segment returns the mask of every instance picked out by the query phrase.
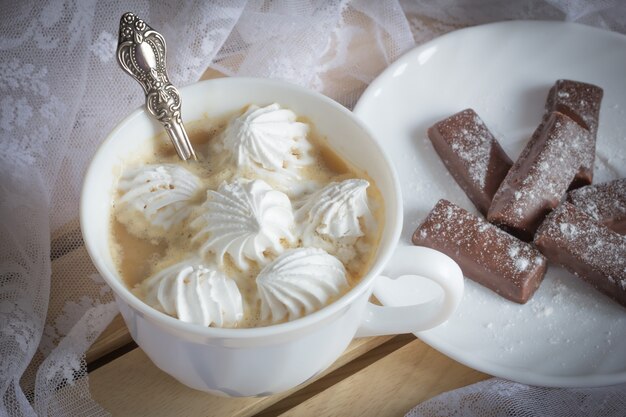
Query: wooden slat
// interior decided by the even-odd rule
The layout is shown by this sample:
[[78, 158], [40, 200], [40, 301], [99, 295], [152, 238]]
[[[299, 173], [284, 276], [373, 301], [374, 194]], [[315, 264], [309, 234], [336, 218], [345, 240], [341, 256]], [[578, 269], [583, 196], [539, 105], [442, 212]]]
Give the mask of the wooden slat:
[[92, 345], [86, 353], [86, 359], [88, 364], [89, 364], [109, 353], [133, 341], [121, 315], [118, 314]]
[[[215, 396], [188, 388], [156, 367], [141, 349], [136, 349], [90, 373], [89, 383], [93, 398], [114, 415], [187, 416], [249, 416], [259, 412], [303, 387], [303, 385], [287, 392], [263, 398], [227, 398]], [[388, 337], [363, 338], [354, 340], [340, 358], [327, 370], [315, 379], [320, 378], [392, 338]], [[307, 381], [307, 385], [314, 381]]]
[[417, 339], [364, 369], [284, 413], [281, 417], [312, 416], [402, 416], [417, 404], [441, 393], [489, 378], [489, 376], [462, 365], [450, 359]]
[[200, 78], [200, 80], [203, 80], [212, 79], [225, 77], [225, 75], [221, 72], [209, 67], [205, 71]]
[[410, 334], [404, 334], [395, 336], [388, 341], [362, 355], [343, 366], [330, 373], [326, 376], [296, 392], [269, 407], [254, 417], [270, 417], [277, 416], [296, 406], [321, 392], [326, 390], [341, 381], [365, 368], [416, 339], [414, 335]]

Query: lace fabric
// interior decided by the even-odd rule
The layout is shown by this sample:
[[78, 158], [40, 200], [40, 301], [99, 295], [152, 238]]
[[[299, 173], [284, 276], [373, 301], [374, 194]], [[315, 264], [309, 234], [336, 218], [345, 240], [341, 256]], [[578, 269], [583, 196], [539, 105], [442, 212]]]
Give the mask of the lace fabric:
[[145, 101], [140, 87], [119, 69], [115, 58], [118, 22], [124, 12], [133, 11], [162, 33], [168, 42], [168, 70], [173, 83], [179, 87], [196, 81], [209, 66], [229, 76], [257, 76], [287, 80], [320, 91], [352, 109], [362, 91], [383, 69], [409, 49], [442, 34], [466, 26], [508, 19], [542, 19], [571, 20], [626, 33], [626, 6], [621, 1], [533, 0], [522, 2], [494, 2], [490, 0], [388, 1], [349, 0], [343, 1], [191, 1], [179, 2], [68, 0], [0, 2], [0, 220], [0, 416], [107, 414], [90, 398], [84, 353], [118, 311], [110, 292], [87, 259], [78, 234], [71, 239], [57, 239], [51, 244], [50, 236], [77, 217], [82, 176], [99, 143], [122, 118]]
[[[62, 415], [107, 414], [90, 398], [84, 353], [118, 312], [111, 293], [88, 261], [80, 239], [59, 240], [51, 247], [50, 234], [77, 217], [82, 176], [97, 146], [116, 123], [144, 100], [141, 88], [119, 69], [115, 56], [119, 19], [124, 12], [132, 10], [163, 32], [170, 46], [168, 68], [175, 84], [184, 85], [196, 81], [207, 67], [243, 11], [244, 2], [207, 3], [199, 1], [180, 5], [172, 3], [71, 1], [5, 2], [0, 6], [0, 48], [2, 55], [0, 66], [0, 131], [3, 139], [0, 154], [0, 237], [0, 396], [0, 415]], [[51, 269], [55, 264], [60, 270], [54, 274], [59, 282], [51, 282]]]
[[506, 417], [510, 416], [525, 417], [545, 416], [556, 417], [588, 416], [593, 417], [623, 417], [626, 409], [626, 385], [620, 385], [598, 388], [570, 389], [561, 389], [529, 386], [502, 379], [495, 378], [445, 393], [420, 404], [407, 413], [405, 417]]

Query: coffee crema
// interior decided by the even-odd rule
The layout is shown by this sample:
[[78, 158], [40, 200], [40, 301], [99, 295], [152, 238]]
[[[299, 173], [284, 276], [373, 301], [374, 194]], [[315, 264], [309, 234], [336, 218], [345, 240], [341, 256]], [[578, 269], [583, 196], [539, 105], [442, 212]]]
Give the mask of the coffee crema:
[[292, 320], [315, 311], [335, 301], [357, 284], [369, 270], [378, 246], [384, 217], [381, 194], [372, 179], [335, 153], [311, 123], [276, 104], [263, 107], [252, 105], [234, 115], [218, 120], [207, 119], [190, 125], [189, 135], [199, 159], [196, 163], [178, 160], [172, 146], [157, 138], [162, 145], [124, 164], [113, 203], [112, 228], [112, 253], [122, 279], [140, 299], [157, 309], [182, 320], [207, 326], [240, 328], [259, 327]]

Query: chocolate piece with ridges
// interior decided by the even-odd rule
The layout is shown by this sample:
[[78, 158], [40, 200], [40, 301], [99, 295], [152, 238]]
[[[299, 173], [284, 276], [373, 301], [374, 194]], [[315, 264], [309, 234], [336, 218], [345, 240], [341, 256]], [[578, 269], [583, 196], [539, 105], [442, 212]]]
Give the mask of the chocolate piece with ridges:
[[554, 85], [549, 91], [545, 108], [545, 121], [551, 113], [557, 111], [570, 117], [582, 127], [588, 129], [590, 133], [583, 145], [585, 149], [583, 155], [580, 168], [571, 184], [570, 189], [578, 188], [592, 183], [595, 157], [596, 141], [601, 103], [603, 96], [603, 89], [595, 85], [571, 80], [560, 79], [556, 81]]
[[566, 200], [612, 230], [623, 235], [626, 235], [626, 178], [608, 182], [586, 186], [569, 192]]
[[445, 253], [457, 262], [466, 276], [506, 298], [517, 303], [526, 303], [538, 288], [545, 274], [547, 262], [540, 252], [531, 245], [519, 240], [493, 225], [446, 200], [441, 199], [435, 206], [424, 221], [415, 231], [412, 238], [413, 244], [430, 247]]
[[510, 170], [495, 194], [487, 216], [488, 220], [523, 240], [527, 241], [531, 240], [538, 226], [549, 212], [559, 204], [580, 166], [583, 148], [582, 144], [590, 133], [564, 114], [554, 111], [544, 126], [540, 126], [541, 132], [523, 149], [521, 154]]
[[435, 149], [450, 173], [480, 212], [486, 215], [494, 195], [511, 166], [512, 162], [484, 123], [473, 109], [466, 109], [438, 122], [428, 130], [428, 135]]
[[626, 237], [612, 231], [569, 203], [565, 202], [548, 216], [537, 232], [534, 242], [539, 249], [550, 261], [562, 266], [622, 305], [626, 307]]

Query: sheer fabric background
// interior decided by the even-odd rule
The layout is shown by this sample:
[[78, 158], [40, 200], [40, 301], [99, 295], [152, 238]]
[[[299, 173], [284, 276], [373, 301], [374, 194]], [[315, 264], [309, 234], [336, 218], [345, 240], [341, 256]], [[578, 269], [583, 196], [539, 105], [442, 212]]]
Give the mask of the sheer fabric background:
[[[0, 416], [107, 415], [90, 397], [84, 353], [117, 313], [110, 290], [92, 268], [69, 262], [51, 283], [51, 259], [58, 259], [83, 245], [78, 234], [51, 244], [50, 236], [61, 227], [76, 220], [83, 172], [97, 147], [114, 125], [144, 101], [140, 87], [119, 69], [115, 57], [118, 21], [123, 12], [133, 11], [163, 33], [168, 43], [168, 70], [174, 85], [182, 86], [196, 81], [209, 66], [230, 76], [254, 76], [283, 79], [318, 90], [351, 108], [367, 85], [389, 64], [409, 49], [442, 34], [461, 27], [508, 19], [542, 19], [574, 21], [626, 33], [626, 5], [622, 1], [540, 0], [494, 2], [490, 0], [394, 1], [195, 1], [175, 2], [70, 0], [26, 1], [0, 1], [0, 399]], [[468, 400], [477, 415], [501, 415], [501, 397], [483, 393], [506, 392], [506, 404], [524, 404], [529, 396], [558, 410], [562, 400], [570, 397], [588, 406], [576, 410], [589, 416], [597, 403], [623, 407], [624, 387], [599, 390], [538, 390], [499, 380], [492, 380], [428, 402], [416, 415], [466, 415]]]

